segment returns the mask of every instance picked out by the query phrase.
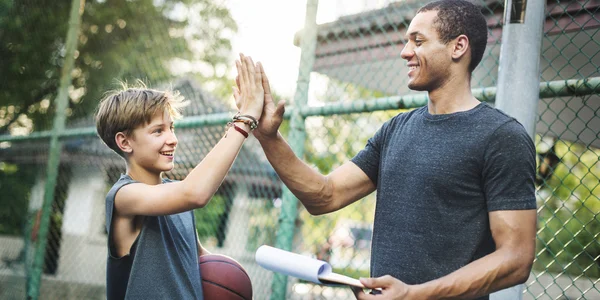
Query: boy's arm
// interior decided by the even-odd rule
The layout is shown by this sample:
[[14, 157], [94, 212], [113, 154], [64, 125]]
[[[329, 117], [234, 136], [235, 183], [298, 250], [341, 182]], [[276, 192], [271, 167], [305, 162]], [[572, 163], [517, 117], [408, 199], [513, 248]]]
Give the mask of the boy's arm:
[[[228, 129], [226, 134], [206, 156], [187, 176], [184, 180], [167, 184], [151, 185], [140, 183], [129, 184], [120, 189], [115, 196], [115, 206], [117, 214], [122, 217], [141, 215], [164, 215], [177, 213], [202, 207], [207, 204], [210, 199], [219, 187], [231, 167], [246, 138], [232, 126]], [[241, 75], [240, 86], [243, 91], [243, 96], [237, 100], [240, 104], [242, 114], [249, 115], [260, 118], [262, 111], [264, 95], [261, 76], [259, 69], [255, 67], [250, 57], [241, 57], [241, 63], [236, 61], [236, 67]], [[244, 123], [235, 123], [246, 132], [250, 132], [250, 126]]]
[[[244, 141], [245, 137], [231, 127], [227, 132], [227, 136], [223, 138], [209, 153], [188, 175], [184, 180], [165, 184], [151, 185], [140, 183], [135, 183], [124, 186], [117, 193], [115, 197], [115, 205], [116, 211], [120, 216], [151, 215], [167, 215], [187, 211], [205, 206], [216, 191], [232, 165]], [[239, 126], [249, 131], [245, 124]]]
[[202, 246], [200, 241], [198, 237], [197, 239], [198, 249], [198, 256], [200, 256], [210, 254], [212, 253], [207, 250], [207, 249]]

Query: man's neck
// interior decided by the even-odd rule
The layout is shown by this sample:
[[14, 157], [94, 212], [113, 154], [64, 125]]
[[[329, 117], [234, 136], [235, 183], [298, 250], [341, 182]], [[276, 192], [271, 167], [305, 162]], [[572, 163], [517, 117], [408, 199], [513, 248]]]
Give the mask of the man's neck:
[[471, 90], [469, 78], [463, 78], [451, 77], [452, 79], [448, 81], [442, 86], [434, 90], [428, 92], [429, 99], [428, 104], [428, 109], [430, 114], [449, 114], [469, 110], [477, 106], [481, 102], [473, 96]]

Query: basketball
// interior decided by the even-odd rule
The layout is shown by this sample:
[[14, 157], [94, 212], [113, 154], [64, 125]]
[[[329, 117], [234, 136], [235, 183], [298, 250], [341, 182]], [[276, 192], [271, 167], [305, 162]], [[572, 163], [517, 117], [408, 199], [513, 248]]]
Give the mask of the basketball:
[[250, 278], [242, 266], [234, 259], [224, 255], [216, 254], [207, 254], [199, 257], [199, 267], [201, 275], [204, 299], [211, 300], [252, 300], [252, 287]]

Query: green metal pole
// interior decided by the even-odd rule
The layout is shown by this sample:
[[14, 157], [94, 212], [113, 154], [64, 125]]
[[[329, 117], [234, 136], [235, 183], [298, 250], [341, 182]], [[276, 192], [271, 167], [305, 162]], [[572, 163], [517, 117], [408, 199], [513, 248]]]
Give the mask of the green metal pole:
[[40, 294], [41, 278], [43, 270], [43, 265], [46, 249], [51, 207], [54, 197], [54, 192], [57, 179], [60, 156], [62, 146], [59, 137], [60, 133], [64, 130], [66, 117], [66, 111], [68, 104], [68, 89], [71, 84], [71, 72], [73, 68], [80, 24], [80, 17], [83, 10], [84, 0], [72, 0], [69, 21], [69, 26], [66, 39], [65, 57], [61, 73], [60, 84], [58, 94], [56, 100], [56, 111], [53, 123], [52, 133], [50, 139], [50, 149], [46, 173], [46, 179], [44, 191], [44, 197], [37, 244], [35, 251], [33, 265], [28, 282], [27, 293], [27, 298], [37, 300]]
[[[301, 109], [307, 105], [310, 76], [314, 65], [317, 33], [316, 17], [318, 8], [318, 0], [307, 0], [305, 22], [302, 35], [301, 46], [301, 58], [296, 90], [293, 103], [294, 109], [290, 117], [290, 129], [289, 140], [291, 148], [298, 157], [302, 158], [304, 154], [304, 146], [306, 138], [305, 123], [305, 117], [300, 114]], [[279, 227], [277, 233], [275, 246], [280, 249], [291, 250], [295, 231], [295, 226], [298, 213], [297, 208], [298, 199], [283, 185], [283, 201], [282, 210], [279, 219]], [[287, 284], [287, 276], [277, 273], [273, 276], [271, 300], [282, 300], [286, 299]]]

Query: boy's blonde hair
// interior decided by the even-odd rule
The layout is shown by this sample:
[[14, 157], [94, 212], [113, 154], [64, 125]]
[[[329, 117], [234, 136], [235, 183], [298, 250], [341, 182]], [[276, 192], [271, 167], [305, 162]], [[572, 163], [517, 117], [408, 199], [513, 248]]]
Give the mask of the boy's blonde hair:
[[107, 146], [123, 157], [125, 156], [117, 145], [115, 141], [115, 137], [117, 133], [122, 132], [127, 136], [131, 136], [133, 130], [142, 125], [148, 124], [156, 113], [167, 111], [173, 119], [181, 118], [181, 108], [188, 104], [178, 92], [169, 90], [163, 91], [148, 89], [144, 83], [139, 81], [137, 85], [133, 87], [128, 87], [127, 83], [121, 83], [121, 89], [107, 92], [106, 96], [101, 100], [96, 113], [96, 124], [97, 132], [99, 136]]

